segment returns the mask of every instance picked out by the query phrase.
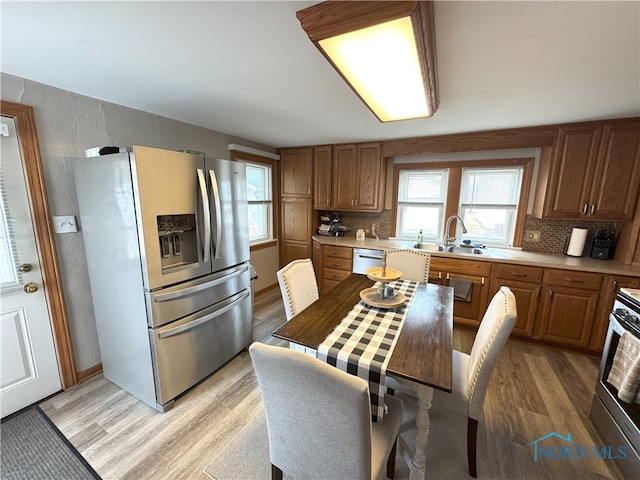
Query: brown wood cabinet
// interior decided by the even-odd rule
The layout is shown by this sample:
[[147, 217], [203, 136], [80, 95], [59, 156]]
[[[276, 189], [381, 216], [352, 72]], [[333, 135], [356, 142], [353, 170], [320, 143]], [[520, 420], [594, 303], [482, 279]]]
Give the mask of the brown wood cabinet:
[[313, 147], [306, 148], [284, 149], [280, 151], [281, 191], [281, 196], [286, 197], [307, 197], [311, 198], [312, 192], [313, 160]]
[[601, 293], [601, 300], [597, 316], [593, 326], [588, 349], [602, 352], [609, 322], [609, 314], [612, 310], [615, 297], [620, 288], [632, 288], [637, 289], [640, 285], [640, 279], [636, 277], [632, 277], [617, 275], [606, 275]]
[[322, 283], [321, 292], [325, 293], [334, 287], [349, 276], [352, 272], [353, 249], [349, 247], [322, 245]]
[[596, 122], [563, 126], [559, 127], [553, 149], [543, 149], [539, 170], [538, 183], [534, 205], [534, 215], [540, 218], [578, 218], [620, 220], [632, 219], [640, 185], [640, 121], [634, 120], [625, 121]]
[[495, 264], [493, 271], [493, 277], [491, 281], [490, 296], [493, 297], [499, 290], [501, 286], [505, 286], [509, 287], [516, 297], [516, 302], [518, 318], [513, 330], [513, 335], [529, 338], [533, 336], [534, 329], [538, 308], [544, 269], [540, 267], [505, 264]]
[[331, 209], [332, 205], [333, 190], [332, 189], [333, 184], [332, 179], [332, 155], [333, 151], [332, 146], [320, 146], [314, 147], [313, 162], [314, 184], [314, 209], [318, 210]]
[[312, 262], [314, 267], [314, 271], [318, 288], [321, 292], [322, 272], [322, 246], [319, 242], [314, 240], [312, 243]]
[[601, 274], [566, 270], [546, 269], [544, 275], [542, 301], [542, 316], [535, 334], [535, 338], [558, 344], [584, 348], [588, 347], [594, 321], [596, 316], [603, 276]]
[[384, 196], [386, 172], [382, 152], [381, 143], [368, 143], [362, 144], [334, 145], [333, 150], [333, 201], [332, 208], [343, 211], [382, 211], [384, 207]]
[[284, 266], [293, 260], [303, 258], [311, 258], [312, 252], [312, 236], [314, 232], [312, 188], [313, 162], [313, 147], [304, 148], [282, 149], [280, 153], [280, 212], [280, 265]]
[[311, 199], [305, 198], [283, 197], [281, 200], [281, 233], [280, 237], [281, 249], [280, 265], [283, 266], [296, 259], [311, 258], [312, 252], [311, 238], [313, 234], [312, 215], [313, 213]]
[[449, 285], [452, 278], [466, 279], [472, 282], [470, 302], [454, 298], [454, 320], [457, 324], [476, 327], [480, 324], [488, 303], [489, 282], [491, 275], [491, 268], [492, 264], [488, 262], [432, 256], [430, 261], [429, 282], [445, 285]]

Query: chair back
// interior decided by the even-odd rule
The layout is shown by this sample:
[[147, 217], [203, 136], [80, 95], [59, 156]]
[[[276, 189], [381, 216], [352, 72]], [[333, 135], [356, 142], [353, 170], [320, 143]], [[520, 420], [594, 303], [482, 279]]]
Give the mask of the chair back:
[[469, 417], [479, 420], [482, 412], [483, 403], [491, 375], [498, 357], [512, 331], [517, 319], [516, 300], [514, 295], [508, 287], [502, 286], [492, 299], [485, 313], [475, 338], [469, 360], [468, 381]]
[[277, 272], [277, 276], [284, 304], [287, 321], [312, 303], [319, 298], [318, 288], [312, 261], [309, 259], [294, 260]]
[[371, 410], [368, 384], [365, 380], [346, 373], [317, 359], [296, 351], [254, 342], [249, 349], [263, 399], [266, 417], [271, 463], [291, 478], [371, 478]]
[[426, 253], [414, 250], [400, 249], [386, 251], [386, 265], [402, 272], [401, 280], [410, 280], [418, 282], [428, 282], [430, 259], [430, 255]]

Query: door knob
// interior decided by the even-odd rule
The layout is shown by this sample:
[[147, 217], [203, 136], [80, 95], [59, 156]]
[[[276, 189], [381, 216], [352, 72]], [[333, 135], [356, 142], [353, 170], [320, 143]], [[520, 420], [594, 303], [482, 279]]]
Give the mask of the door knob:
[[38, 287], [35, 283], [31, 282], [24, 285], [24, 288], [23, 288], [26, 293], [34, 293], [38, 291]]
[[26, 263], [21, 265], [20, 265], [18, 269], [19, 271], [24, 273], [32, 271], [33, 267], [31, 264]]

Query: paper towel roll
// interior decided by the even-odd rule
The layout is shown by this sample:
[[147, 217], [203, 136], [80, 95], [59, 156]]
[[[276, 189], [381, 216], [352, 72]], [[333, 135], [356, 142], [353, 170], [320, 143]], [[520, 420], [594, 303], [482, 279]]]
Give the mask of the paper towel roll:
[[567, 255], [572, 256], [578, 257], [582, 256], [588, 232], [588, 230], [579, 228], [573, 228], [568, 247], [567, 251]]

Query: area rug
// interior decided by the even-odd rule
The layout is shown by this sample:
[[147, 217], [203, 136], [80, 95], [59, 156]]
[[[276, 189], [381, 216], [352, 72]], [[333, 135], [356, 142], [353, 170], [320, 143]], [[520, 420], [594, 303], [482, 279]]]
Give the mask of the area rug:
[[0, 477], [4, 480], [45, 480], [55, 479], [76, 480], [101, 479], [98, 475], [82, 456], [64, 436], [38, 406], [34, 406], [7, 417], [0, 424], [0, 458]]
[[[205, 470], [205, 474], [213, 480], [269, 480], [271, 476], [271, 467], [269, 459], [268, 440], [264, 413], [261, 409], [217, 456]], [[430, 440], [427, 452], [427, 477], [434, 479], [471, 479], [467, 472], [466, 441], [466, 417], [442, 410], [431, 410]], [[409, 445], [413, 447], [414, 429], [410, 419], [414, 414], [414, 402], [405, 402], [405, 419], [401, 427], [401, 435]], [[409, 468], [398, 454], [396, 462], [395, 480], [409, 480]], [[484, 468], [483, 454], [478, 453], [479, 470]]]

